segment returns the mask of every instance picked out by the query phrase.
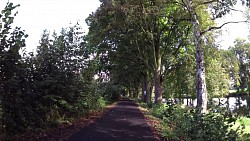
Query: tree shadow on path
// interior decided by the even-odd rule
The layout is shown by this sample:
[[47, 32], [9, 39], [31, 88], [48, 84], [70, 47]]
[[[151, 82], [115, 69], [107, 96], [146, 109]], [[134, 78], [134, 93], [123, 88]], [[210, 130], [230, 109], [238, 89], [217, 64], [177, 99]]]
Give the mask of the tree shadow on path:
[[118, 102], [115, 107], [112, 108], [106, 113], [98, 120], [94, 123], [82, 129], [76, 134], [72, 136], [67, 140], [69, 141], [154, 141], [158, 140], [154, 137], [154, 135], [152, 131], [146, 122], [143, 115], [138, 108], [136, 104], [132, 101], [127, 100], [123, 100]]

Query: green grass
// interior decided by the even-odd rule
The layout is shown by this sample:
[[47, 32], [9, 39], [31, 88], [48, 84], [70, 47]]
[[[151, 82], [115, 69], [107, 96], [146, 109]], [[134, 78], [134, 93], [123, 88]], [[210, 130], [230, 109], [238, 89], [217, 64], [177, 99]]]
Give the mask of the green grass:
[[231, 128], [236, 129], [241, 125], [244, 125], [245, 127], [243, 131], [243, 135], [240, 140], [245, 141], [250, 141], [250, 118], [244, 117], [242, 117], [238, 119], [235, 124], [235, 125]]
[[[230, 94], [235, 93], [237, 93], [237, 90], [235, 89], [231, 90], [229, 90], [229, 92]], [[243, 90], [240, 89], [239, 91], [242, 92], [248, 92], [248, 89], [246, 88]]]
[[239, 127], [240, 125], [244, 125], [245, 126], [244, 133], [250, 133], [250, 118], [244, 117], [242, 117], [238, 119], [237, 120], [235, 124], [232, 128], [235, 129]]
[[236, 90], [229, 90], [229, 93], [236, 93], [238, 91]]
[[245, 126], [244, 133], [250, 134], [250, 118], [244, 117], [241, 118], [236, 121], [236, 124], [243, 124]]

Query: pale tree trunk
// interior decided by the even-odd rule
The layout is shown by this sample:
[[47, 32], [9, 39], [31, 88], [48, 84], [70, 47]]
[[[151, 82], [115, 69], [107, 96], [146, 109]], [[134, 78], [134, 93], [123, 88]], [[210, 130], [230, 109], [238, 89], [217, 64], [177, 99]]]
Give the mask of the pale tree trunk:
[[205, 62], [204, 53], [200, 45], [200, 34], [199, 23], [197, 15], [193, 6], [193, 1], [191, 0], [189, 2], [189, 10], [191, 14], [192, 22], [193, 26], [194, 42], [196, 50], [196, 77], [197, 97], [197, 112], [200, 113], [206, 113], [207, 111], [207, 93], [205, 77]]

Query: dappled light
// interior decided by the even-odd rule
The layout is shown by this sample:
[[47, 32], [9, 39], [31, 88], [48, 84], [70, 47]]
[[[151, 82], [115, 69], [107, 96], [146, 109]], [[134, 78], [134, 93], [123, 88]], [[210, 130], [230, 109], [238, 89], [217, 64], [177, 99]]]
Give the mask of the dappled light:
[[68, 139], [70, 140], [68, 141], [87, 140], [97, 141], [100, 140], [114, 140], [114, 141], [118, 140], [125, 141], [129, 140], [148, 141], [154, 141], [156, 140], [151, 130], [147, 124], [142, 113], [141, 113], [136, 105], [133, 101], [119, 101], [116, 106], [110, 110], [98, 120], [93, 125], [83, 129], [77, 134]]
[[18, 15], [18, 10], [21, 5], [8, 2], [0, 14], [0, 140], [13, 141], [19, 140], [34, 141], [140, 141], [221, 141], [235, 140], [244, 141], [250, 140], [250, 41], [246, 39], [235, 38], [234, 44], [227, 49], [221, 49], [219, 44], [216, 40], [222, 27], [226, 25], [241, 23], [249, 23], [249, 16], [245, 16], [243, 21], [226, 21], [218, 26], [215, 20], [220, 19], [233, 12], [244, 12], [235, 9], [235, 5], [239, 4], [248, 9], [250, 5], [250, 0], [227, 1], [223, 0], [184, 0], [101, 0], [96, 11], [89, 14], [85, 20], [88, 26], [88, 33], [83, 33], [84, 26], [78, 21], [66, 27], [62, 27], [60, 31], [51, 31], [47, 29], [41, 31], [41, 36], [32, 52], [27, 51], [27, 40], [29, 36], [23, 27], [15, 27], [15, 19]]

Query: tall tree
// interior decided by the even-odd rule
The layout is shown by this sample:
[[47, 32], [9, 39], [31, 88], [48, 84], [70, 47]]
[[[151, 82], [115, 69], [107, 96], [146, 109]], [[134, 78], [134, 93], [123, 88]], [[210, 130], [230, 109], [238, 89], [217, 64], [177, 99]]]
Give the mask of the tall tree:
[[227, 96], [229, 92], [230, 82], [230, 76], [228, 72], [229, 66], [227, 65], [229, 60], [224, 60], [225, 58], [224, 54], [224, 50], [218, 49], [215, 44], [213, 40], [211, 43], [206, 44], [208, 45], [204, 45], [205, 47], [205, 52], [206, 70], [207, 76], [206, 74], [208, 97], [211, 101], [212, 98], [219, 98]]
[[[238, 23], [239, 21], [228, 22], [224, 23], [220, 26], [214, 26], [213, 21], [217, 18], [219, 18], [233, 10], [233, 6], [237, 3], [237, 0], [230, 0], [226, 1], [222, 0], [185, 0], [187, 1], [182, 1], [180, 2], [176, 1], [174, 2], [178, 3], [183, 6], [183, 8], [187, 9], [190, 15], [190, 20], [193, 26], [193, 30], [194, 44], [196, 48], [196, 69], [197, 85], [196, 83], [197, 89], [197, 112], [200, 113], [206, 113], [207, 109], [207, 92], [205, 76], [205, 64], [204, 51], [201, 45], [203, 35], [210, 31], [217, 29], [219, 29], [225, 25], [231, 23]], [[248, 0], [247, 1], [241, 0], [243, 2], [247, 2], [247, 4], [250, 4]]]
[[[0, 86], [1, 100], [2, 118], [3, 130], [9, 132], [14, 128], [21, 129], [21, 127], [18, 127], [14, 121], [19, 121], [23, 124], [21, 117], [23, 113], [20, 113], [19, 110], [15, 106], [21, 104], [22, 102], [20, 94], [21, 94], [19, 85], [20, 83], [19, 75], [21, 74], [21, 56], [19, 53], [20, 49], [25, 46], [25, 38], [27, 36], [21, 28], [17, 27], [13, 28], [12, 25], [14, 21], [14, 17], [15, 17], [17, 13], [13, 13], [14, 9], [19, 6], [12, 3], [7, 3], [5, 7], [1, 12], [0, 17]], [[13, 103], [16, 104], [17, 105], [13, 105]]]
[[234, 52], [236, 59], [237, 57], [239, 69], [238, 75], [239, 73], [239, 85], [237, 87], [242, 90], [244, 91], [244, 89], [248, 87], [249, 90], [249, 88], [250, 74], [249, 69], [250, 71], [250, 43], [245, 40], [241, 39], [236, 39], [235, 41], [235, 45], [229, 49]]
[[[94, 37], [102, 35], [102, 39], [109, 43], [113, 42], [115, 47], [119, 43], [119, 39], [122, 40], [120, 37], [125, 35], [129, 39], [131, 43], [130, 48], [136, 48], [138, 51], [138, 55], [139, 59], [143, 61], [143, 65], [153, 74], [153, 78], [155, 91], [155, 102], [160, 103], [162, 98], [162, 94], [164, 91], [162, 85], [163, 79], [169, 71], [170, 67], [172, 69], [175, 67], [171, 67], [164, 63], [167, 59], [168, 56], [176, 56], [178, 53], [180, 48], [184, 46], [183, 42], [186, 38], [189, 32], [190, 25], [186, 21], [175, 18], [178, 13], [183, 13], [184, 11], [180, 10], [177, 5], [172, 4], [168, 1], [128, 1], [109, 1], [109, 3], [104, 3], [96, 13], [92, 15], [92, 19], [91, 29], [96, 29], [96, 27], [99, 23], [99, 29], [105, 29], [97, 31], [98, 34]], [[168, 62], [169, 65], [173, 63]], [[106, 21], [104, 24], [101, 22]], [[185, 28], [187, 30], [182, 30]]]

